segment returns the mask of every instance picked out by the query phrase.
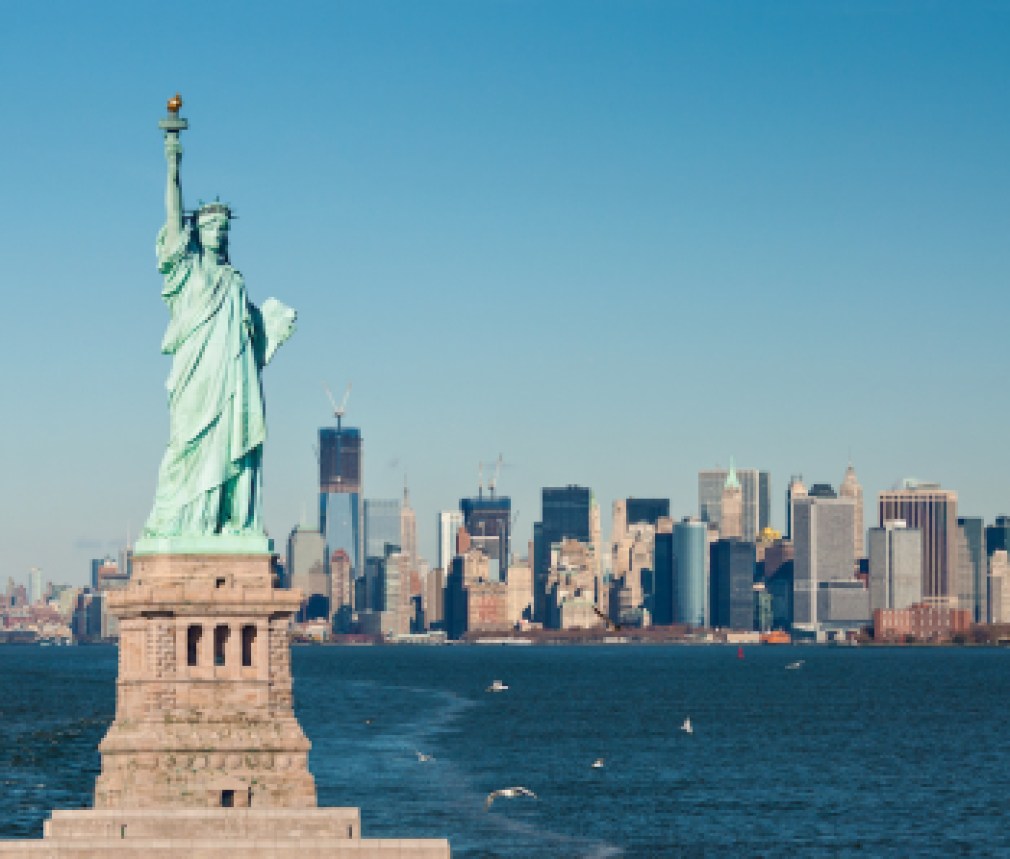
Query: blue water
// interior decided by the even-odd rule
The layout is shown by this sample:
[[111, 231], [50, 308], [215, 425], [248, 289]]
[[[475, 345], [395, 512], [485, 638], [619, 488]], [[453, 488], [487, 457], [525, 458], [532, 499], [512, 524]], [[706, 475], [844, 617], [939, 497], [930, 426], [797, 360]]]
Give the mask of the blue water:
[[[322, 805], [359, 805], [365, 837], [433, 836], [450, 838], [454, 857], [873, 856], [1010, 856], [1010, 650], [962, 648], [900, 648], [752, 647], [740, 661], [735, 648], [691, 646], [570, 646], [562, 647], [396, 647], [296, 648], [293, 655], [296, 713], [313, 744], [310, 762]], [[38, 837], [50, 808], [88, 806], [99, 763], [96, 746], [114, 712], [115, 651], [111, 648], [0, 647], [0, 838]], [[486, 812], [486, 793], [511, 784], [528, 786], [539, 799], [500, 799]], [[497, 677], [511, 687], [506, 693], [488, 694], [484, 688]], [[688, 714], [696, 729], [690, 736], [678, 729]], [[806, 661], [800, 670], [784, 670], [796, 658]], [[589, 766], [599, 756], [606, 760], [602, 770]], [[417, 750], [435, 758], [419, 763]]]

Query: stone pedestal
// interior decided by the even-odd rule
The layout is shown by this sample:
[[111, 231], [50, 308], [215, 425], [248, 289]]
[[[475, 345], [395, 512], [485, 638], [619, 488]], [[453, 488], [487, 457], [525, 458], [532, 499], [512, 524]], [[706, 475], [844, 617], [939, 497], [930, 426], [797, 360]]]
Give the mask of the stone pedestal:
[[310, 745], [295, 718], [292, 707], [288, 624], [301, 601], [300, 593], [273, 588], [270, 555], [141, 555], [134, 558], [133, 577], [127, 589], [109, 594], [109, 611], [119, 618], [120, 636], [116, 718], [100, 746], [103, 770], [96, 783], [95, 808], [106, 808], [315, 807], [315, 786], [306, 761]]
[[270, 554], [143, 554], [135, 556], [131, 582], [125, 589], [108, 593], [109, 610], [121, 623], [116, 718], [101, 743], [102, 769], [95, 786], [95, 809], [54, 811], [41, 841], [0, 841], [0, 855], [68, 859], [183, 857], [270, 857], [382, 859], [448, 859], [451, 850], [446, 839], [361, 839], [359, 810], [355, 808], [317, 808], [315, 786], [307, 761], [310, 744], [293, 715], [288, 621], [301, 604], [301, 593], [273, 588]]

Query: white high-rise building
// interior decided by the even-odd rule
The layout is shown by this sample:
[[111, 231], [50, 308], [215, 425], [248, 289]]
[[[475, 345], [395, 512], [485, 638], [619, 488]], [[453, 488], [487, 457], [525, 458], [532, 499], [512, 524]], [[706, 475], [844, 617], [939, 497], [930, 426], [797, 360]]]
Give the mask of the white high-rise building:
[[1010, 561], [1007, 550], [996, 550], [989, 559], [989, 584], [990, 598], [989, 607], [991, 623], [1010, 623]]
[[922, 532], [916, 528], [908, 528], [904, 520], [889, 520], [882, 527], [869, 529], [869, 553], [870, 607], [872, 612], [878, 609], [905, 609], [922, 601]]
[[452, 560], [456, 554], [456, 539], [458, 531], [463, 525], [464, 521], [462, 512], [458, 510], [443, 510], [438, 513], [437, 522], [437, 542], [438, 552], [437, 565], [447, 576]]
[[43, 596], [42, 571], [36, 567], [32, 567], [29, 573], [28, 592], [28, 603], [33, 605], [41, 601]]

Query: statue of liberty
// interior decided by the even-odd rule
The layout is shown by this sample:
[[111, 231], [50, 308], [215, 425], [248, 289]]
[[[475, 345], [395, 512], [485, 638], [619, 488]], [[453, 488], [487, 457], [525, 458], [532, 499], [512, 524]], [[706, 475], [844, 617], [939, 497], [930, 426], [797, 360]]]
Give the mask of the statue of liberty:
[[185, 538], [171, 542], [184, 545], [186, 538], [220, 536], [264, 538], [261, 514], [261, 467], [266, 430], [261, 371], [294, 329], [295, 311], [270, 298], [259, 309], [249, 301], [242, 275], [229, 262], [228, 239], [232, 213], [228, 205], [215, 201], [189, 213], [183, 211], [180, 177], [181, 146], [178, 133], [188, 125], [178, 114], [182, 99], [177, 96], [169, 102], [169, 116], [159, 124], [165, 131], [165, 152], [167, 161], [166, 222], [157, 236], [157, 266], [163, 277], [162, 296], [171, 314], [161, 351], [173, 357], [167, 384], [170, 429], [169, 440], [161, 465], [153, 508], [144, 530], [144, 538]]

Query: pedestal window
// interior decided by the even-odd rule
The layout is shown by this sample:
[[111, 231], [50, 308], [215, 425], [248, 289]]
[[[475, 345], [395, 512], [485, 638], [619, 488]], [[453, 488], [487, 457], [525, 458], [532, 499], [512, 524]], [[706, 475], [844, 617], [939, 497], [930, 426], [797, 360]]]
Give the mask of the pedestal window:
[[218, 625], [214, 631], [214, 665], [219, 667], [225, 665], [227, 643], [230, 636], [230, 631], [228, 626], [224, 625]]

